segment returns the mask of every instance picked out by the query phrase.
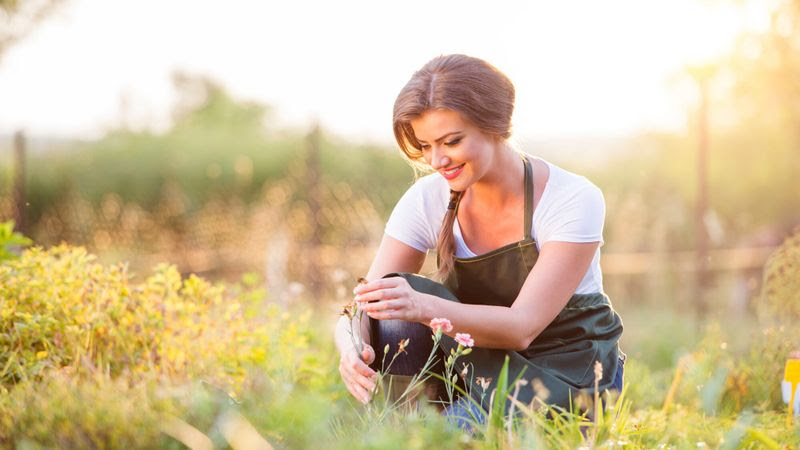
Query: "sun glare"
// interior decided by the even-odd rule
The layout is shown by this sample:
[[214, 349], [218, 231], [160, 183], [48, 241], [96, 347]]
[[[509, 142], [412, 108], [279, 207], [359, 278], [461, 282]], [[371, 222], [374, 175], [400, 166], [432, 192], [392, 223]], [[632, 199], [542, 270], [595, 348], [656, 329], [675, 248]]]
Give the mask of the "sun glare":
[[[484, 58], [508, 73], [518, 88], [515, 129], [522, 136], [620, 134], [653, 128], [677, 129], [684, 125], [684, 104], [677, 102], [664, 81], [686, 65], [723, 56], [741, 31], [763, 27], [766, 14], [748, 3], [741, 5], [682, 0], [665, 3], [628, 1], [609, 3], [589, 2], [498, 2], [491, 8], [475, 2], [407, 2], [402, 9], [369, 2], [200, 3], [196, 2], [108, 2], [97, 0], [77, 0], [4, 55], [0, 71], [0, 135], [24, 128], [35, 134], [87, 136], [121, 125], [162, 130], [169, 126], [171, 106], [175, 100], [169, 76], [175, 69], [214, 77], [236, 96], [275, 105], [281, 124], [305, 126], [312, 116], [338, 134], [384, 140], [391, 139], [389, 123], [394, 95], [417, 67], [436, 54], [462, 52]], [[149, 23], [143, 34], [140, 23]]]

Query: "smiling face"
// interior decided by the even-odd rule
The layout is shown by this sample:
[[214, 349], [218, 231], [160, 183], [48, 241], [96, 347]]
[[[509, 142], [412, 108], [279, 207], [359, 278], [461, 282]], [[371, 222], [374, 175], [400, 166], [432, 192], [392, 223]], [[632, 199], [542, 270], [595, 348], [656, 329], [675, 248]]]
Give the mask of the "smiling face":
[[417, 118], [410, 121], [416, 139], [420, 144], [425, 162], [444, 177], [452, 190], [463, 191], [482, 178], [489, 170], [494, 159], [499, 141], [488, 135], [466, 120], [457, 112], [445, 109], [428, 110]]

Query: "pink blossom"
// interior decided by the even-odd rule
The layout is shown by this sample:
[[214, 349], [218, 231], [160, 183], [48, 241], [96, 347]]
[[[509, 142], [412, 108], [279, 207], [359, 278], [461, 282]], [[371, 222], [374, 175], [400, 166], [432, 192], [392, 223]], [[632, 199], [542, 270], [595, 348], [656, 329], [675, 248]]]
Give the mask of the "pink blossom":
[[465, 347], [472, 347], [474, 344], [474, 340], [472, 339], [470, 334], [466, 333], [456, 333], [455, 340], [456, 342]]
[[429, 327], [430, 326], [434, 332], [441, 330], [444, 332], [449, 332], [453, 330], [453, 327], [450, 321], [446, 318], [435, 318], [430, 321]]

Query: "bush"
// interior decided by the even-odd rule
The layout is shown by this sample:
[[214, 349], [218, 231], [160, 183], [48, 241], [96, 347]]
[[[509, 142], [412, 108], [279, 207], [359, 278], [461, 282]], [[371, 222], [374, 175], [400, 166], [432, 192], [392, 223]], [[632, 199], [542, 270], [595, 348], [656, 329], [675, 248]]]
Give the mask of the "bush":
[[0, 349], [0, 386], [4, 389], [23, 380], [35, 379], [48, 370], [69, 367], [76, 371], [103, 372], [111, 376], [153, 373], [175, 379], [205, 376], [225, 384], [241, 381], [248, 367], [265, 366], [298, 374], [296, 363], [308, 356], [299, 351], [289, 355], [267, 351], [273, 340], [293, 340], [292, 348], [308, 346], [308, 337], [304, 330], [310, 316], [292, 316], [265, 302], [265, 292], [250, 281], [250, 285], [237, 285], [226, 291], [222, 284], [214, 284], [193, 275], [183, 280], [174, 266], [162, 264], [141, 283], [133, 282], [125, 264], [102, 266], [83, 249], [61, 245], [47, 250], [37, 247], [25, 251], [20, 258], [0, 263]]
[[758, 312], [761, 319], [766, 322], [779, 322], [796, 326], [800, 316], [800, 228], [797, 228], [770, 257], [765, 266], [762, 292], [758, 304]]
[[[217, 428], [231, 408], [243, 409], [257, 405], [262, 409], [253, 413], [259, 421], [273, 421], [286, 440], [313, 439], [276, 418], [312, 403], [297, 403], [283, 393], [313, 391], [317, 408], [342, 395], [343, 388], [330, 377], [335, 356], [315, 334], [310, 313], [298, 314], [269, 303], [256, 275], [247, 274], [239, 284], [213, 284], [193, 275], [183, 279], [174, 266], [161, 264], [144, 281], [136, 282], [123, 264], [103, 266], [82, 248], [63, 245], [44, 250], [38, 246], [26, 251], [17, 259], [0, 262], [0, 446], [148, 448], [181, 447], [171, 436], [175, 426], [202, 429], [219, 447], [227, 444]], [[320, 409], [324, 421], [329, 410]]]

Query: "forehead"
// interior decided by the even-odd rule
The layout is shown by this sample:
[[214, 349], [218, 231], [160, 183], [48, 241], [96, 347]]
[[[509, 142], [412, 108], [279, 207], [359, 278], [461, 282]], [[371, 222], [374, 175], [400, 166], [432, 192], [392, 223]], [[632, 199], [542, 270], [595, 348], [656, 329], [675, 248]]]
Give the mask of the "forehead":
[[427, 142], [431, 142], [450, 132], [459, 131], [464, 131], [469, 125], [458, 112], [446, 109], [436, 109], [427, 111], [417, 118], [410, 121], [412, 127], [416, 138]]

